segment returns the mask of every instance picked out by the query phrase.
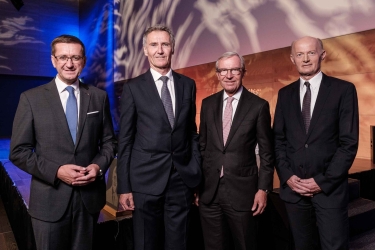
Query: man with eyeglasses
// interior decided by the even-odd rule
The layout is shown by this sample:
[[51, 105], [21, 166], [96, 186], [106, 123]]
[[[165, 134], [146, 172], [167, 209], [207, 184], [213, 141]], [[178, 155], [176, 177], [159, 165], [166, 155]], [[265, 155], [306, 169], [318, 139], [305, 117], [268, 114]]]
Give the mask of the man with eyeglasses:
[[[251, 93], [241, 85], [245, 72], [244, 58], [235, 52], [225, 52], [216, 62], [216, 74], [223, 90], [203, 100], [200, 117], [200, 148], [203, 160], [203, 169], [204, 179], [199, 194], [195, 201], [199, 208], [205, 247], [206, 250], [229, 249], [244, 250], [257, 249], [257, 216], [263, 213], [267, 203], [267, 193], [272, 190], [274, 166], [273, 148], [270, 111], [268, 102]], [[255, 149], [257, 142], [259, 146], [260, 166], [258, 171], [255, 153]], [[228, 245], [230, 234], [234, 243], [234, 249]]]
[[30, 195], [29, 213], [32, 218], [32, 222], [37, 249], [60, 250], [72, 249], [81, 250], [93, 248], [93, 230], [98, 218], [100, 211], [105, 204], [105, 182], [103, 176], [108, 168], [115, 154], [115, 141], [108, 99], [106, 92], [90, 85], [84, 84], [78, 79], [86, 61], [84, 44], [75, 36], [67, 35], [61, 35], [53, 40], [51, 44], [51, 61], [57, 71], [57, 75], [51, 82], [22, 93], [14, 120], [11, 142], [10, 159], [16, 166], [32, 175]]

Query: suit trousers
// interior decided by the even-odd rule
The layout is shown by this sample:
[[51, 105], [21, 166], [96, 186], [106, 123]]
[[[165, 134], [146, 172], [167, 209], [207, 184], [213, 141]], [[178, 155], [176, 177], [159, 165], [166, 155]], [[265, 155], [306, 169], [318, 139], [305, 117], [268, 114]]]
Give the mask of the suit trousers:
[[348, 249], [349, 226], [348, 213], [348, 207], [338, 208], [322, 208], [312, 199], [308, 197], [303, 197], [298, 203], [289, 203], [285, 202], [286, 209], [294, 240], [296, 250], [314, 250], [318, 249], [329, 250], [341, 250]]
[[[32, 222], [36, 245], [38, 250], [92, 250], [93, 246], [93, 240], [94, 228], [96, 224], [100, 213], [90, 214], [86, 209], [81, 198], [80, 192], [74, 188], [72, 194], [68, 207], [62, 218], [55, 222], [48, 222], [39, 220], [35, 218], [32, 218]], [[52, 207], [55, 204], [51, 204]]]
[[233, 248], [230, 244], [234, 244], [234, 250], [250, 250], [257, 249], [258, 218], [255, 215], [254, 217], [250, 207], [248, 211], [237, 211], [233, 209], [229, 201], [225, 183], [225, 176], [221, 178], [213, 200], [209, 205], [199, 202], [199, 208], [202, 228], [204, 240], [205, 250], [232, 250]]
[[163, 249], [170, 250], [185, 250], [187, 246], [187, 234], [189, 219], [188, 215], [193, 201], [193, 190], [187, 187], [176, 170], [172, 170], [166, 189], [161, 195], [151, 195], [133, 192], [133, 196], [135, 207], [133, 214], [134, 244], [134, 249], [139, 250], [159, 250]]

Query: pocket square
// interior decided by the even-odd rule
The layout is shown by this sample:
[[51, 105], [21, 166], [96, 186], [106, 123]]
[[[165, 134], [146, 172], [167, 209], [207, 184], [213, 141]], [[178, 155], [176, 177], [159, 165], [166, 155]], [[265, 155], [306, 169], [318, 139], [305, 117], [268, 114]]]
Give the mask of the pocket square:
[[99, 113], [99, 111], [95, 111], [87, 113], [87, 115], [96, 114], [94, 113]]

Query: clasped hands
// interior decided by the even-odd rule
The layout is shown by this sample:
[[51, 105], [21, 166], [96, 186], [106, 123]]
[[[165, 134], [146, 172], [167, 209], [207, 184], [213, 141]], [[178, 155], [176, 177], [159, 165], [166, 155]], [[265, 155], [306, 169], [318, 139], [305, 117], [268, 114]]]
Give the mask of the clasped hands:
[[322, 191], [313, 178], [305, 179], [298, 178], [295, 174], [288, 179], [287, 183], [290, 188], [295, 192], [303, 196], [311, 197], [315, 194], [319, 193]]
[[100, 169], [98, 165], [96, 164], [91, 164], [86, 167], [87, 168], [84, 167], [72, 164], [66, 164], [68, 165], [63, 165], [58, 169], [57, 174], [57, 178], [66, 183], [69, 185], [76, 186], [83, 186], [95, 181]]

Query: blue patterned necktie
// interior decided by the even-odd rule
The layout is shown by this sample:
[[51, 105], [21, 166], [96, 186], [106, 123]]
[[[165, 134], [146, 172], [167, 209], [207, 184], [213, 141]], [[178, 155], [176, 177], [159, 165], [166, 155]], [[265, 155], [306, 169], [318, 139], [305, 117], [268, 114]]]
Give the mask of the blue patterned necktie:
[[171, 126], [172, 129], [174, 125], [174, 116], [172, 102], [171, 97], [167, 84], [169, 78], [166, 76], [161, 76], [160, 79], [163, 83], [161, 90], [161, 99], [163, 103], [166, 113], [168, 117], [169, 122]]
[[74, 144], [76, 143], [76, 135], [77, 129], [78, 115], [77, 100], [74, 93], [74, 88], [71, 86], [69, 86], [65, 89], [69, 92], [69, 96], [67, 100], [66, 107], [66, 116], [69, 128]]
[[302, 114], [304, 121], [306, 133], [307, 134], [309, 129], [311, 116], [311, 94], [310, 83], [308, 82], [303, 83], [306, 85], [306, 91], [303, 99]]

